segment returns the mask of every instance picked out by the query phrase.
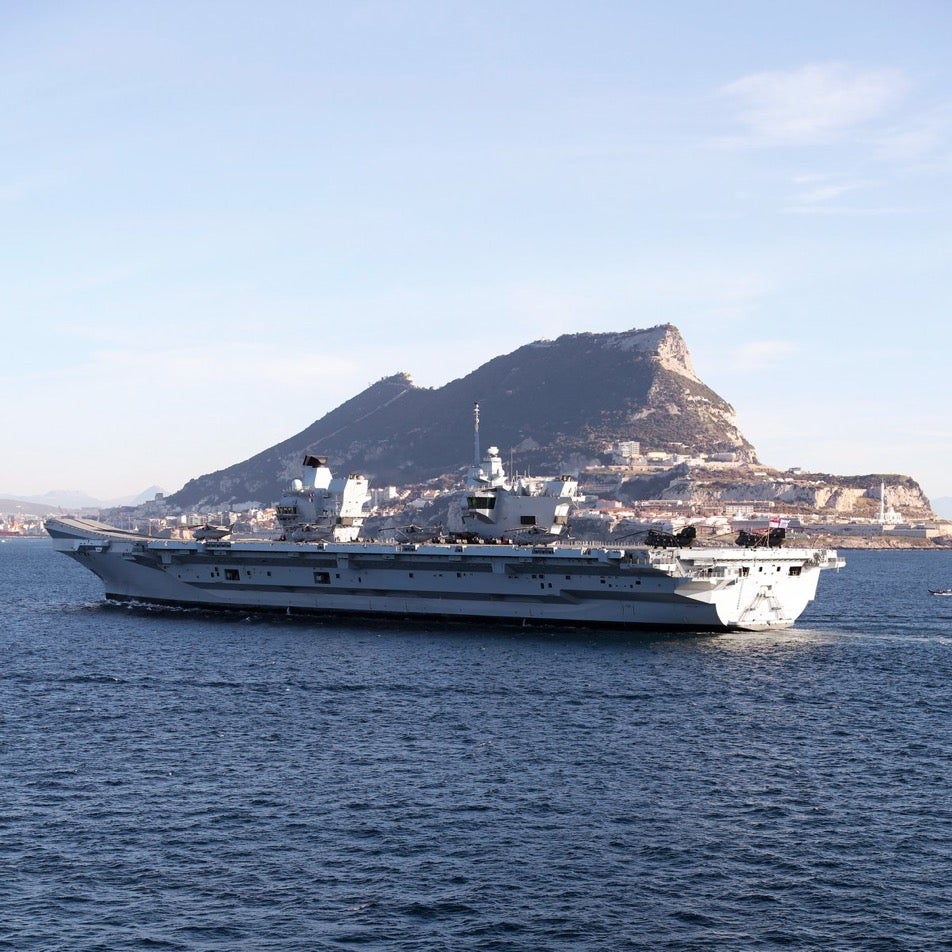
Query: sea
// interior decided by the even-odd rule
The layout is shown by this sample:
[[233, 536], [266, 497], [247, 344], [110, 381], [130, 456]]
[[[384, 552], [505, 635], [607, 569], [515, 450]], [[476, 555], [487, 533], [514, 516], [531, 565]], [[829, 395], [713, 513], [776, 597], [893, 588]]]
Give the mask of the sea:
[[0, 950], [189, 950], [408, 950], [952, 950], [952, 597], [931, 596], [929, 588], [952, 587], [952, 551], [846, 551], [847, 567], [822, 574], [818, 597], [792, 630], [762, 634], [637, 636], [419, 624], [318, 623], [281, 617], [128, 608], [105, 604], [99, 580], [40, 540], [7, 540], [0, 550]]

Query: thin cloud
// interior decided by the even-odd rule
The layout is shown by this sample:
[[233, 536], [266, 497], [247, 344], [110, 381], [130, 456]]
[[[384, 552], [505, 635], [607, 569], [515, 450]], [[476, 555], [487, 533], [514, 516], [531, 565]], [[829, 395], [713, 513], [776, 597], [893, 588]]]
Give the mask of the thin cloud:
[[799, 145], [836, 140], [848, 131], [884, 116], [904, 97], [909, 85], [903, 74], [896, 69], [862, 70], [838, 63], [806, 65], [793, 71], [771, 71], [745, 76], [721, 88], [718, 92], [738, 103], [738, 118], [748, 129], [747, 137], [728, 141], [734, 144], [781, 145]]
[[813, 189], [803, 193], [797, 197], [798, 203], [804, 205], [814, 205], [822, 203], [827, 203], [847, 193], [867, 187], [869, 183], [856, 183], [852, 184], [830, 185]]
[[793, 184], [798, 190], [789, 201], [786, 211], [837, 211], [843, 207], [838, 200], [849, 194], [876, 187], [878, 183], [871, 181], [834, 181], [831, 177], [816, 175], [800, 175], [793, 178]]
[[814, 204], [792, 204], [781, 209], [782, 212], [789, 214], [850, 217], [877, 217], [903, 215], [908, 215], [916, 210], [911, 206], [893, 205], [870, 206], [865, 207], [838, 205], [829, 205], [821, 203]]

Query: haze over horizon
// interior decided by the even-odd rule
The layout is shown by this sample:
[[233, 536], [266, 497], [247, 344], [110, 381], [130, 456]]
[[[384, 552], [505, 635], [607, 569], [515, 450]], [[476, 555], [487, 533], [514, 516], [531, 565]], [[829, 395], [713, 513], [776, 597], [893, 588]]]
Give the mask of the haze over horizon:
[[741, 430], [767, 465], [842, 474], [901, 473], [918, 480], [929, 498], [952, 497], [949, 344], [952, 141], [952, 6], [938, 2], [753, 3], [439, 4], [210, 3], [145, 5], [67, 2], [4, 8], [0, 38], [5, 147], [0, 154], [0, 198], [7, 240], [0, 267], [6, 350], [0, 396], [7, 411], [0, 491], [33, 496], [68, 487], [108, 500], [160, 484], [167, 492], [281, 442], [382, 377], [406, 370], [419, 385], [437, 387], [535, 339], [674, 324], [683, 334], [699, 377], [735, 407]]

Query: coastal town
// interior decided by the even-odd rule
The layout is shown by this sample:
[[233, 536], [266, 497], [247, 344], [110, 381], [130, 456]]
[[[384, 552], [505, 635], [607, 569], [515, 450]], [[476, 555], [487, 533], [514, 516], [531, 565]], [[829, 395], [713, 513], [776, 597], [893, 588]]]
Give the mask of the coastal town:
[[[952, 523], [935, 515], [922, 495], [890, 485], [884, 480], [831, 497], [825, 481], [795, 469], [779, 472], [767, 467], [740, 463], [729, 454], [698, 457], [659, 452], [642, 452], [638, 442], [626, 441], [611, 445], [611, 464], [586, 468], [578, 473], [579, 491], [571, 515], [571, 538], [636, 544], [651, 530], [672, 534], [692, 525], [700, 541], [723, 542], [742, 533], [782, 527], [788, 540], [806, 544], [833, 544], [849, 548], [913, 548], [952, 547]], [[117, 527], [154, 538], [187, 539], [212, 526], [226, 531], [233, 537], [269, 539], [281, 534], [276, 507], [253, 504], [187, 511], [171, 506], [165, 494], [159, 493], [150, 501], [136, 506], [43, 510], [31, 514], [20, 503], [15, 511], [0, 513], [0, 538], [45, 536], [43, 525], [46, 515], [71, 515], [105, 521]], [[448, 513], [464, 491], [462, 481], [450, 475], [420, 484], [370, 489], [363, 535], [370, 539], [412, 526], [434, 530], [446, 524]], [[667, 477], [658, 498], [630, 498], [632, 480]], [[804, 493], [804, 486], [820, 487], [815, 493]]]

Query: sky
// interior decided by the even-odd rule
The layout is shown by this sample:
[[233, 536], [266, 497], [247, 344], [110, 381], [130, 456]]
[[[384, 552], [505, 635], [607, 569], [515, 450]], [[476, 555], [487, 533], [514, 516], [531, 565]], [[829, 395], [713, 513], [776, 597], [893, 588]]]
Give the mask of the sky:
[[645, 2], [243, 2], [79, 2], [0, 3], [0, 317], [1, 496], [73, 489], [108, 500], [156, 486], [173, 493], [191, 478], [231, 465], [291, 436], [384, 376], [407, 371], [420, 386], [438, 387], [530, 341], [578, 332], [611, 332], [671, 323], [681, 330], [700, 378], [735, 407], [741, 430], [767, 465], [848, 475], [901, 473], [917, 479], [930, 498], [952, 496], [952, 214], [952, 4], [944, 0]]

